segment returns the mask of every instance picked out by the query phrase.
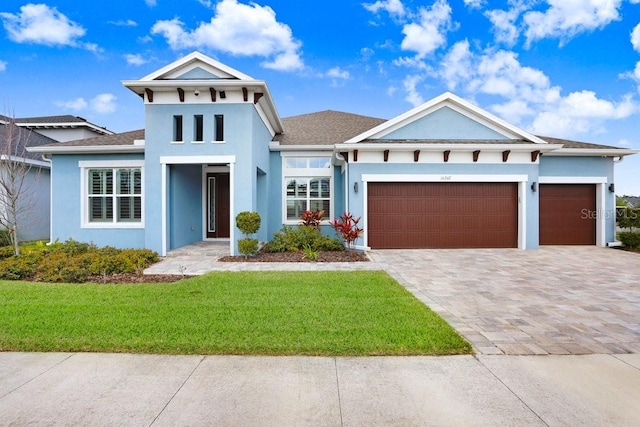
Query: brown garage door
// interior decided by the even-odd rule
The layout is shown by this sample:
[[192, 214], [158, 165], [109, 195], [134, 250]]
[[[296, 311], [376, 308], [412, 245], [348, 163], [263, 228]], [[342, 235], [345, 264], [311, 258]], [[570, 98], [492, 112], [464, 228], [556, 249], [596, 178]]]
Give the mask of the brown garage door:
[[596, 245], [596, 223], [595, 219], [596, 205], [596, 195], [595, 184], [542, 184], [539, 188], [539, 210], [540, 214], [539, 237], [540, 245]]
[[369, 246], [373, 248], [476, 248], [517, 247], [517, 183], [368, 183], [368, 217], [367, 229]]

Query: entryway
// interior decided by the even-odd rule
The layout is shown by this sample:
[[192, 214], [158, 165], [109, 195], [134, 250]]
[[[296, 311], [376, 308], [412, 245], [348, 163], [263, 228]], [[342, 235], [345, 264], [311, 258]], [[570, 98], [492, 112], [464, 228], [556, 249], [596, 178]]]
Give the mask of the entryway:
[[230, 234], [230, 206], [229, 199], [230, 195], [229, 186], [230, 182], [229, 173], [206, 173], [206, 191], [205, 222], [206, 238], [229, 238]]

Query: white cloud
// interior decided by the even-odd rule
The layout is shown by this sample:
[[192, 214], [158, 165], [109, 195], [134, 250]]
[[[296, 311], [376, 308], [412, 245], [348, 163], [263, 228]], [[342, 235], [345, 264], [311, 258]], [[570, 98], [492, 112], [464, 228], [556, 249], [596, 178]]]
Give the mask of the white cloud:
[[109, 24], [117, 26], [131, 27], [135, 27], [139, 24], [137, 22], [131, 19], [126, 19], [128, 20], [108, 21]]
[[406, 51], [413, 51], [417, 53], [416, 57], [420, 59], [433, 52], [446, 44], [446, 33], [453, 28], [451, 17], [452, 10], [446, 0], [437, 0], [431, 7], [427, 8], [421, 7], [418, 12], [418, 21], [404, 25], [402, 32], [405, 36], [401, 44], [401, 48]]
[[141, 54], [125, 54], [124, 56], [126, 60], [129, 65], [139, 66], [144, 64], [148, 62], [148, 59], [144, 58]]
[[420, 75], [407, 75], [403, 81], [403, 86], [406, 93], [405, 100], [414, 106], [417, 106], [425, 102], [423, 98], [420, 94], [416, 86], [423, 81], [424, 77]]
[[60, 107], [70, 110], [78, 111], [85, 110], [88, 106], [88, 104], [84, 98], [80, 97], [71, 100], [65, 101], [59, 101], [54, 104]]
[[637, 25], [636, 25], [631, 34], [631, 43], [635, 51], [640, 52], [640, 24], [639, 24]]
[[157, 4], [157, 0], [145, 0], [145, 4], [149, 7], [155, 7]]
[[58, 11], [55, 7], [51, 8], [44, 4], [26, 4], [20, 8], [20, 13], [16, 14], [8, 13], [0, 13], [0, 16], [11, 40], [18, 43], [31, 43], [52, 46], [62, 46], [66, 45], [73, 46], [77, 46], [77, 39], [85, 35], [86, 31], [82, 26], [75, 22], [70, 20], [63, 14]]
[[407, 13], [403, 4], [400, 0], [379, 0], [374, 3], [363, 3], [362, 6], [367, 10], [373, 13], [379, 13], [380, 10], [383, 10], [393, 17], [401, 18]]
[[350, 78], [350, 74], [347, 70], [342, 70], [341, 68], [336, 66], [328, 70], [326, 74], [329, 77], [336, 79], [341, 79], [346, 80]]
[[239, 3], [235, 0], [223, 0], [216, 4], [214, 17], [207, 23], [203, 22], [193, 30], [185, 29], [185, 25], [179, 18], [157, 21], [151, 29], [151, 33], [163, 36], [172, 49], [176, 50], [190, 48], [212, 48], [235, 55], [250, 56], [261, 56], [270, 59], [262, 64], [266, 68], [286, 71], [302, 69], [304, 65], [299, 52], [301, 46], [300, 42], [293, 38], [291, 29], [288, 25], [278, 22], [274, 10], [268, 6], [261, 6], [255, 3], [247, 5]]
[[94, 97], [91, 101], [91, 106], [92, 110], [98, 113], [103, 114], [107, 114], [112, 113], [116, 110], [116, 106], [115, 102], [116, 98], [113, 94], [109, 93], [102, 93]]
[[115, 102], [116, 98], [113, 94], [107, 93], [99, 94], [93, 98], [88, 102], [82, 96], [71, 100], [55, 102], [55, 105], [59, 107], [77, 112], [89, 109], [89, 108], [93, 111], [100, 114], [106, 114], [114, 112], [116, 110], [116, 106]]
[[7, 62], [0, 60], [0, 72], [2, 72], [6, 70], [7, 66]]
[[523, 17], [526, 28], [525, 33], [527, 45], [535, 41], [548, 37], [559, 38], [561, 45], [579, 33], [591, 31], [605, 26], [611, 22], [620, 19], [619, 10], [622, 0], [547, 0], [549, 7], [545, 12], [531, 11], [525, 13]]
[[514, 7], [508, 11], [502, 10], [491, 10], [486, 12], [485, 15], [493, 25], [492, 29], [495, 35], [495, 40], [498, 42], [504, 43], [510, 46], [515, 44], [519, 36], [519, 29], [516, 22], [522, 12], [521, 7]]
[[485, 1], [486, 0], [464, 0], [464, 2], [465, 6], [466, 6], [473, 9], [478, 9], [482, 7], [484, 5]]
[[[535, 133], [563, 137], [572, 137], [577, 135], [603, 131], [605, 121], [623, 119], [640, 111], [640, 105], [630, 94], [617, 101], [599, 98], [595, 92], [587, 90], [575, 91], [563, 96], [561, 87], [552, 85], [549, 77], [540, 70], [522, 65], [519, 61], [517, 54], [511, 51], [490, 49], [477, 53], [472, 52], [467, 40], [457, 43], [451, 48], [441, 63], [438, 73], [450, 90], [458, 89], [465, 92], [465, 96], [473, 98], [480, 96], [493, 100], [489, 108], [505, 120], [528, 129]], [[640, 61], [633, 75], [640, 83]]]

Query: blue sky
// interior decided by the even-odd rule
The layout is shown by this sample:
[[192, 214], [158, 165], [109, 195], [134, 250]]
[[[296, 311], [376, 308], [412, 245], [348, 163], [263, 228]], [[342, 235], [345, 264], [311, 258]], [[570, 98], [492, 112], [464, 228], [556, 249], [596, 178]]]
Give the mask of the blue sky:
[[[81, 2], [74, 0], [48, 0], [43, 3], [3, 0], [0, 6], [0, 99], [4, 113], [18, 117], [66, 114], [78, 115], [117, 132], [144, 127], [143, 107], [140, 98], [120, 85], [122, 80], [139, 78], [196, 49], [257, 79], [266, 80], [282, 117], [330, 109], [388, 119], [448, 90], [526, 130], [542, 135], [640, 149], [640, 0], [439, 0], [435, 1], [383, 0], [365, 2], [301, 0], [262, 0], [250, 3], [244, 0], [120, 0]], [[629, 157], [616, 167], [617, 194], [640, 194], [640, 155]]]

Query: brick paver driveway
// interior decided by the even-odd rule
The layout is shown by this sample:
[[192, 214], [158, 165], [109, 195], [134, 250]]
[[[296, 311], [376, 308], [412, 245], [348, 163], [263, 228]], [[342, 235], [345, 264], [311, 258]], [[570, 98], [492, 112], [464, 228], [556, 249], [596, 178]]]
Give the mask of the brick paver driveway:
[[619, 250], [594, 247], [544, 247], [534, 251], [524, 251], [512, 249], [452, 250], [377, 250], [371, 252], [372, 258], [383, 264], [387, 271], [419, 298], [442, 316], [472, 343], [479, 354], [574, 354], [601, 353], [640, 353], [640, 255]]

